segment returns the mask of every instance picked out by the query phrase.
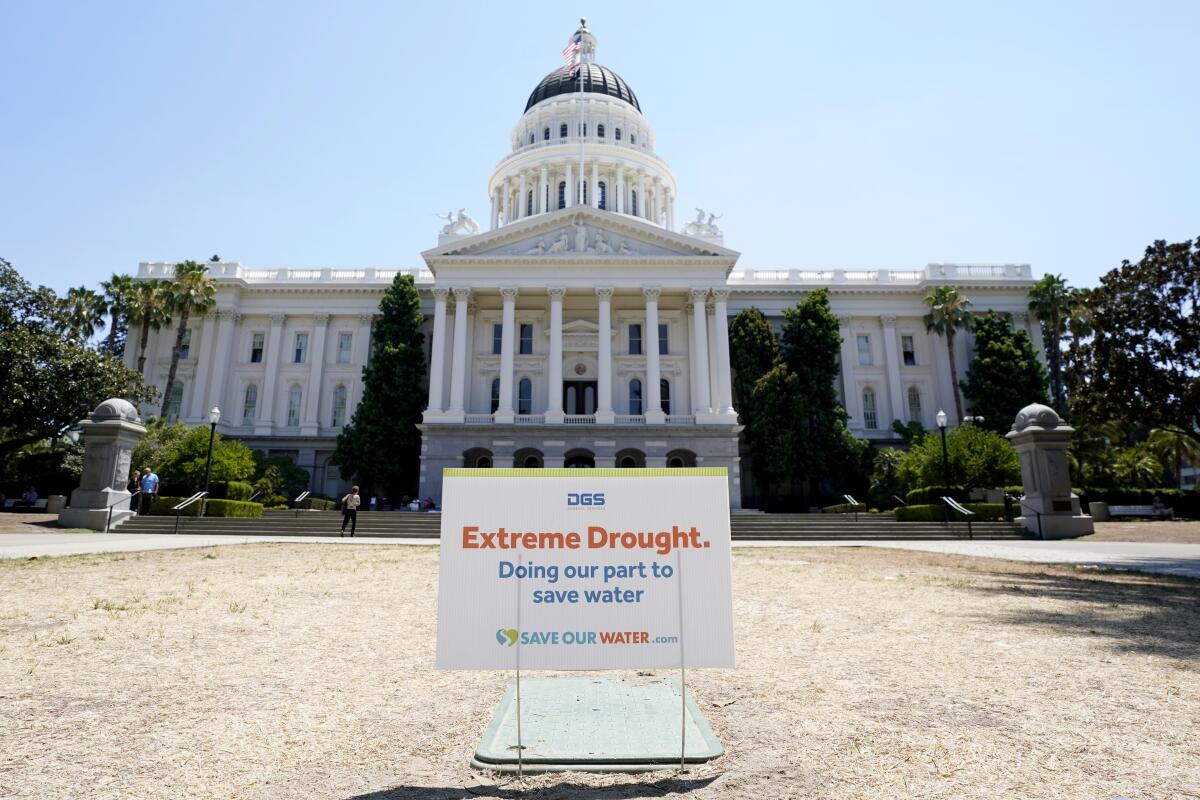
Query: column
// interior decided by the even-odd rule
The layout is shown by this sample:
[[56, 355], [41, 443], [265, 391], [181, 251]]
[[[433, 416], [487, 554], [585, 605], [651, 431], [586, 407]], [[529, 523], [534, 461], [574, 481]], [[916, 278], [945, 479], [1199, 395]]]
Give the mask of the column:
[[840, 357], [845, 410], [849, 418], [848, 425], [852, 430], [863, 430], [863, 424], [856, 385], [853, 374], [855, 359], [855, 347], [850, 326], [852, 319], [849, 315], [838, 316], [839, 324], [839, 334], [842, 340]]
[[653, 180], [653, 202], [651, 206], [651, 214], [649, 218], [655, 225], [660, 224], [661, 217], [660, 210], [660, 203], [661, 185], [659, 179]]
[[[887, 315], [879, 317], [883, 330], [884, 351], [892, 418], [905, 422], [906, 416], [903, 403], [903, 393], [899, 371], [899, 359], [898, 342], [895, 316]], [[881, 427], [891, 427], [886, 419], [880, 419]]]
[[685, 321], [688, 346], [689, 365], [688, 369], [689, 383], [688, 407], [694, 409], [696, 395], [696, 371], [692, 363], [695, 351], [693, 308], [691, 304], [685, 302]]
[[454, 335], [450, 402], [449, 413], [457, 417], [460, 422], [465, 412], [465, 381], [467, 350], [467, 313], [471, 290], [467, 288], [456, 288], [452, 290], [455, 297]]
[[431, 290], [434, 298], [434, 323], [429, 381], [429, 397], [425, 415], [425, 419], [442, 414], [444, 410], [443, 399], [443, 376], [445, 357], [446, 319], [446, 302], [449, 292], [448, 288], [436, 287]]
[[273, 426], [275, 406], [275, 394], [277, 378], [283, 346], [284, 324], [287, 315], [281, 313], [271, 314], [271, 324], [267, 339], [267, 358], [262, 392], [255, 428], [255, 435], [269, 435]]
[[547, 166], [542, 166], [540, 172], [539, 186], [537, 202], [538, 213], [545, 213], [549, 210], [547, 197], [549, 185], [548, 170]]
[[346, 420], [350, 420], [360, 401], [365, 386], [363, 381], [362, 368], [366, 366], [369, 360], [373, 318], [374, 314], [364, 312], [359, 314], [359, 326], [357, 331], [354, 335], [351, 358], [354, 365], [359, 365], [359, 369], [355, 375], [349, 393]]
[[612, 288], [602, 287], [596, 289], [598, 300], [598, 370], [596, 422], [600, 424], [612, 424], [615, 420], [612, 401], [612, 346], [611, 323], [611, 299], [613, 292]]
[[[231, 349], [236, 327], [240, 324], [241, 315], [236, 312], [226, 310], [217, 312], [218, 319], [216, 348], [214, 361], [230, 366], [238, 361]], [[239, 424], [241, 419], [239, 406], [237, 415], [232, 414], [232, 406], [240, 404], [226, 402], [225, 394], [226, 380], [228, 368], [217, 368], [212, 377], [212, 388], [209, 395], [213, 403], [221, 408], [228, 424]]]
[[207, 404], [208, 398], [207, 384], [210, 370], [213, 364], [213, 348], [215, 336], [216, 312], [204, 315], [199, 350], [193, 376], [193, 389], [191, 395], [190, 412], [185, 412], [181, 409], [180, 418], [201, 419], [207, 421], [207, 415], [211, 406]]
[[714, 322], [714, 308], [710, 298], [705, 304], [707, 339], [706, 345], [708, 356], [708, 371], [709, 381], [708, 385], [710, 406], [712, 411], [716, 412], [718, 392], [716, 384], [717, 377], [716, 338], [716, 326]]
[[491, 213], [490, 217], [491, 221], [491, 229], [494, 230], [498, 227], [499, 209], [499, 189], [493, 191], [491, 198]]
[[575, 204], [574, 200], [576, 191], [573, 176], [572, 164], [569, 160], [565, 167], [565, 182], [564, 201], [565, 207], [570, 207]]
[[505, 178], [502, 185], [502, 197], [503, 219], [505, 225], [509, 224], [512, 220], [511, 207], [511, 193], [510, 178]]
[[645, 173], [639, 173], [637, 181], [638, 211], [638, 216], [648, 220], [648, 204], [646, 194], [646, 178]]
[[546, 423], [562, 423], [564, 416], [562, 401], [562, 343], [562, 313], [565, 288], [549, 288], [548, 292], [551, 298], [550, 333], [548, 364], [548, 389], [546, 419]]
[[595, 208], [599, 208], [600, 193], [599, 188], [599, 164], [595, 160], [592, 165], [591, 190], [591, 205]]
[[693, 317], [695, 350], [693, 354], [692, 364], [696, 374], [696, 396], [693, 401], [693, 411], [697, 416], [711, 413], [711, 405], [709, 389], [708, 344], [705, 307], [708, 289], [691, 289], [689, 293], [693, 307]]
[[519, 178], [519, 190], [517, 206], [518, 206], [517, 213], [513, 216], [517, 219], [525, 218], [527, 210], [527, 193], [528, 193], [526, 172], [522, 171]]
[[510, 423], [514, 421], [513, 391], [514, 375], [515, 309], [515, 303], [518, 293], [517, 288], [500, 288], [503, 306], [502, 315], [502, 331], [501, 358], [499, 382], [499, 401], [493, 420], [498, 423]]
[[657, 303], [661, 290], [657, 288], [643, 288], [645, 299], [645, 323], [642, 338], [643, 348], [646, 354], [646, 377], [643, 389], [643, 413], [648, 424], [662, 424], [666, 420], [661, 408], [660, 381], [661, 377], [658, 335], [658, 308]]
[[624, 169], [622, 165], [618, 164], [616, 169], [615, 206], [616, 213], [625, 213], [626, 207]]
[[326, 313], [313, 314], [313, 333], [309, 351], [310, 363], [310, 374], [301, 431], [301, 435], [316, 436], [319, 425], [320, 400], [322, 385], [327, 329], [330, 315]]
[[728, 331], [729, 324], [727, 302], [729, 291], [725, 289], [714, 289], [712, 293], [714, 304], [714, 324], [716, 328], [717, 366], [717, 395], [713, 403], [716, 413], [733, 416], [736, 420], [736, 411], [733, 406]]
[[666, 224], [668, 230], [675, 231], [674, 216], [674, 197], [671, 193], [667, 192], [665, 196], [667, 217]]

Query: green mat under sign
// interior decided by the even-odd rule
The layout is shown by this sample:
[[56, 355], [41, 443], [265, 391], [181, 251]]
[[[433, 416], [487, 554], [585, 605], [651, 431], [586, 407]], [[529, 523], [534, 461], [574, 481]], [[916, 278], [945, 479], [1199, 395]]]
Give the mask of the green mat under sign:
[[[681, 711], [680, 683], [676, 678], [540, 677], [521, 680], [521, 722], [525, 771], [636, 771], [667, 768], [680, 765]], [[471, 762], [475, 768], [514, 772], [517, 768], [516, 680], [512, 680]], [[684, 756], [686, 763], [703, 763], [724, 753], [690, 694], [686, 698], [687, 717]]]

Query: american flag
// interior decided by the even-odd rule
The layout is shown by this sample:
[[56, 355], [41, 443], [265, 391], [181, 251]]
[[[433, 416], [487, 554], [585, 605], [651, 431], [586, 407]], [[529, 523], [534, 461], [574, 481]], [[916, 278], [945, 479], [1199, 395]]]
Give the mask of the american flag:
[[581, 46], [581, 35], [576, 35], [564, 49], [562, 52], [565, 64], [570, 68], [568, 73], [573, 73], [578, 69], [579, 65], [576, 59], [579, 50]]

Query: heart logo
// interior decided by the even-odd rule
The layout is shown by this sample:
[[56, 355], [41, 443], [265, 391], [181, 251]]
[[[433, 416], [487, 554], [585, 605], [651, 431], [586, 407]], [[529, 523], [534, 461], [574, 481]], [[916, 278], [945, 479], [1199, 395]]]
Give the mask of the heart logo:
[[518, 637], [518, 633], [517, 629], [498, 629], [496, 633], [496, 639], [498, 643], [505, 646], [512, 647], [516, 642]]

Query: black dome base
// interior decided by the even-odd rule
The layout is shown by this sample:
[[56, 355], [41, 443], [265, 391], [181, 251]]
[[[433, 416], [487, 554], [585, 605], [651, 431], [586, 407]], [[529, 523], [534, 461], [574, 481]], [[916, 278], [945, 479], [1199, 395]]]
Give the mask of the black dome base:
[[[583, 78], [583, 92], [602, 94], [625, 101], [641, 112], [640, 106], [634, 92], [624, 80], [612, 70], [594, 63], [585, 63], [579, 68]], [[579, 92], [579, 75], [568, 74], [568, 67], [563, 66], [546, 76], [531, 93], [526, 106], [526, 112], [536, 104], [551, 97]]]

